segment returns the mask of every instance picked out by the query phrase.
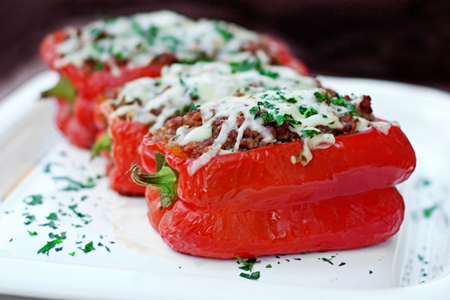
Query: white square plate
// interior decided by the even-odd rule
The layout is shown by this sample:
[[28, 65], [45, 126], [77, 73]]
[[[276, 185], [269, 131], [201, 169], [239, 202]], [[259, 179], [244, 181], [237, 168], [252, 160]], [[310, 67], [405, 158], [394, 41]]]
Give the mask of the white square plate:
[[[450, 94], [438, 90], [406, 84], [375, 80], [325, 77], [321, 78], [322, 84], [342, 94], [371, 94], [374, 114], [385, 119], [398, 121], [414, 147], [418, 162], [416, 171], [408, 181], [398, 187], [406, 202], [405, 220], [399, 233], [385, 243], [357, 250], [280, 256], [261, 257], [252, 271], [260, 271], [261, 277], [255, 281], [240, 277], [241, 270], [236, 260], [219, 260], [193, 257], [177, 253], [168, 248], [147, 222], [145, 199], [119, 196], [108, 189], [108, 179], [104, 177], [104, 161], [98, 158], [91, 161], [89, 152], [72, 147], [61, 137], [52, 124], [53, 103], [37, 100], [40, 92], [56, 83], [57, 75], [51, 72], [45, 72], [30, 80], [0, 104], [0, 231], [0, 293], [16, 295], [64, 299], [236, 299], [244, 298], [273, 299], [347, 299], [351, 297], [370, 299], [444, 299], [450, 291], [449, 263], [450, 245], [449, 214], [449, 171], [450, 128], [449, 124]], [[49, 234], [66, 235], [64, 239], [46, 254], [37, 252], [52, 239]], [[82, 250], [91, 242], [95, 250], [86, 253]], [[91, 188], [81, 188], [78, 183], [96, 185]], [[64, 191], [69, 185], [79, 190]], [[51, 224], [52, 212], [58, 217]], [[42, 204], [31, 205], [33, 200]]]

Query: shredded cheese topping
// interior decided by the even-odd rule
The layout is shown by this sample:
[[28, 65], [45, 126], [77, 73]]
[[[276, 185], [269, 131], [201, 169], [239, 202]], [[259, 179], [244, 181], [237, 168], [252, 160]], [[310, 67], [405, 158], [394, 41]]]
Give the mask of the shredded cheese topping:
[[[110, 115], [111, 119], [122, 118], [151, 125], [151, 130], [156, 130], [162, 127], [168, 118], [175, 115], [185, 113], [197, 105], [238, 93], [243, 95], [271, 88], [294, 88], [299, 89], [317, 86], [317, 82], [314, 78], [301, 75], [297, 72], [287, 67], [279, 66], [261, 66], [258, 60], [252, 64], [247, 61], [244, 69], [241, 64], [229, 64], [222, 62], [200, 62], [193, 65], [175, 64], [163, 68], [161, 78], [157, 79], [151, 78], [143, 78], [127, 83], [116, 98], [108, 101], [104, 105], [112, 104], [117, 109]], [[236, 71], [239, 67], [243, 71]]]
[[[213, 122], [219, 118], [225, 119], [219, 134], [207, 151], [203, 154], [190, 165], [188, 170], [191, 175], [217, 155], [228, 154], [239, 150], [241, 140], [246, 129], [260, 133], [265, 143], [277, 143], [270, 131], [265, 125], [270, 122], [275, 122], [280, 126], [286, 122], [289, 126], [289, 130], [301, 136], [303, 143], [303, 151], [290, 159], [295, 163], [300, 162], [305, 165], [312, 159], [311, 149], [328, 147], [336, 142], [333, 133], [322, 133], [318, 126], [328, 127], [331, 131], [344, 129], [340, 117], [345, 114], [351, 114], [357, 123], [357, 131], [364, 131], [374, 127], [389, 127], [391, 123], [383, 122], [373, 122], [356, 115], [356, 111], [363, 97], [351, 96], [349, 101], [338, 95], [333, 97], [327, 96], [326, 91], [319, 88], [311, 88], [300, 90], [285, 89], [275, 90], [268, 90], [241, 97], [228, 97], [203, 104], [199, 108], [201, 112], [203, 124], [199, 127], [191, 128], [185, 126], [177, 129], [176, 137], [173, 142], [182, 146], [192, 142], [200, 142], [211, 137]], [[237, 137], [233, 148], [229, 150], [223, 150], [222, 148], [232, 130], [237, 131]], [[240, 127], [236, 120], [245, 118]]]
[[60, 56], [55, 63], [55, 68], [70, 64], [81, 67], [88, 59], [97, 63], [94, 69], [100, 69], [104, 66], [108, 66], [114, 74], [121, 74], [118, 65], [121, 61], [131, 69], [141, 66], [146, 66], [157, 56], [166, 53], [175, 54], [179, 62], [192, 62], [200, 60], [216, 60], [228, 62], [241, 62], [252, 57], [257, 58], [264, 63], [268, 63], [270, 59], [264, 51], [258, 49], [255, 54], [246, 49], [261, 42], [261, 36], [255, 32], [247, 30], [237, 25], [221, 21], [202, 19], [195, 21], [186, 17], [170, 11], [159, 11], [139, 14], [98, 21], [89, 24], [82, 28], [67, 28], [67, 39], [57, 46], [57, 52]]

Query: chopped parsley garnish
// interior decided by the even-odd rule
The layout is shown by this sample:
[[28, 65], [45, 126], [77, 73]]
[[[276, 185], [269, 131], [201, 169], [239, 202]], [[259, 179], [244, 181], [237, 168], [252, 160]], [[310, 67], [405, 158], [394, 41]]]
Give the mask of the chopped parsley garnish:
[[254, 106], [256, 107], [252, 107], [250, 110], [250, 113], [256, 117], [259, 111], [259, 107], [258, 106]]
[[221, 23], [217, 21], [215, 24], [215, 27], [216, 31], [220, 33], [226, 42], [227, 42], [234, 37], [234, 34], [223, 27]]
[[45, 254], [48, 256], [50, 250], [56, 247], [56, 245], [61, 244], [66, 237], [66, 233], [62, 231], [61, 235], [57, 235], [52, 233], [49, 234], [49, 237], [54, 240], [52, 240], [47, 242], [47, 244], [40, 249], [38, 250], [37, 254], [41, 254], [39, 253]]
[[30, 202], [24, 202], [27, 204], [32, 206], [41, 205], [43, 203], [42, 198], [43, 200], [43, 196], [41, 195], [31, 195], [24, 199], [32, 198]]
[[247, 59], [242, 62], [231, 62], [230, 65], [232, 68], [232, 73], [243, 72], [245, 72], [251, 70], [255, 70], [261, 74], [262, 75], [275, 79], [279, 77], [279, 74], [271, 71], [262, 67], [261, 63], [258, 59], [251, 61]]
[[190, 113], [194, 111], [200, 107], [200, 105], [196, 105], [192, 103], [188, 105], [186, 105], [184, 106], [182, 112], [184, 114], [188, 113], [188, 112]]
[[[344, 100], [346, 99], [342, 96], [338, 94], [335, 94], [332, 98], [328, 93], [322, 94], [319, 92], [315, 92], [314, 95], [320, 104], [321, 103], [325, 102], [329, 105], [333, 104], [334, 105], [344, 107], [348, 109], [348, 113], [352, 114], [352, 115], [356, 114], [356, 108], [350, 101]], [[339, 107], [337, 111], [340, 111]]]
[[66, 181], [69, 185], [65, 188], [61, 190], [66, 191], [77, 191], [81, 189], [89, 189], [95, 187], [95, 185], [92, 181], [92, 178], [88, 178], [87, 183], [85, 184], [74, 180], [66, 176], [60, 176], [58, 177], [53, 177], [54, 180], [59, 181]]
[[322, 258], [321, 259], [321, 260], [327, 262], [332, 265], [334, 265], [332, 261], [329, 259], [324, 257]]
[[273, 265], [270, 264], [266, 265], [266, 268], [272, 268], [272, 266]]
[[158, 28], [154, 26], [152, 26], [147, 30], [143, 29], [138, 22], [137, 22], [133, 20], [132, 23], [132, 27], [135, 32], [144, 37], [149, 45], [153, 45], [154, 44], [154, 40], [157, 35], [158, 31]]
[[329, 258], [329, 259], [324, 257], [320, 258], [318, 258], [318, 259], [328, 263], [332, 265], [334, 265], [334, 262], [333, 264], [332, 259], [333, 259], [337, 256], [335, 255], [334, 255]]
[[346, 263], [345, 262], [341, 262], [339, 265], [339, 267], [346, 265]]
[[254, 272], [253, 272], [249, 274], [245, 273], [240, 273], [240, 277], [241, 277], [252, 280], [256, 280], [260, 278], [260, 272], [258, 271]]
[[35, 217], [34, 215], [27, 215], [25, 216], [26, 220], [24, 223], [25, 225], [29, 225], [30, 224], [37, 219]]
[[302, 132], [302, 137], [304, 138], [308, 137], [311, 138], [321, 133], [320, 130], [316, 130], [310, 129], [312, 130], [301, 130]]
[[274, 120], [274, 116], [273, 114], [266, 112], [264, 112], [260, 114], [260, 117], [263, 119], [264, 125], [267, 125], [269, 122]]
[[94, 248], [93, 243], [92, 241], [88, 243], [83, 247], [85, 248], [79, 247], [77, 248], [81, 250], [85, 253], [88, 253], [96, 249]]
[[436, 203], [435, 205], [429, 208], [423, 210], [423, 213], [426, 218], [427, 218], [431, 217], [432, 213], [438, 208], [438, 206]]
[[250, 258], [246, 260], [244, 260], [238, 256], [236, 254], [235, 256], [239, 262], [240, 262], [245, 266], [239, 267], [239, 268], [246, 271], [251, 271], [255, 263], [259, 263], [261, 261], [256, 260], [256, 258]]
[[28, 230], [27, 230], [30, 236], [37, 236], [38, 234], [36, 231], [32, 232]]
[[39, 226], [47, 226], [53, 229], [57, 229], [57, 227], [54, 222], [53, 220], [49, 222], [44, 224], [40, 224]]
[[306, 118], [310, 117], [310, 116], [318, 114], [317, 110], [312, 107], [311, 106], [307, 107], [303, 105], [299, 107], [299, 112]]
[[68, 206], [69, 209], [79, 217], [82, 218], [86, 217], [87, 216], [81, 213], [76, 211], [77, 205], [78, 204], [73, 204], [75, 205]]
[[55, 221], [58, 220], [58, 217], [56, 213], [50, 213], [50, 215], [46, 217], [47, 220], [51, 220]]
[[255, 272], [252, 272], [252, 269], [255, 263], [259, 263], [260, 261], [255, 258], [250, 258], [246, 260], [244, 260], [240, 257], [237, 255], [234, 256], [239, 260], [236, 262], [244, 264], [242, 265], [244, 266], [239, 267], [239, 269], [250, 272], [249, 274], [245, 273], [240, 273], [240, 275], [241, 277], [253, 280], [255, 280], [259, 279], [260, 275], [260, 273], [259, 271]]
[[74, 256], [75, 254], [75, 252], [70, 252], [69, 255]]

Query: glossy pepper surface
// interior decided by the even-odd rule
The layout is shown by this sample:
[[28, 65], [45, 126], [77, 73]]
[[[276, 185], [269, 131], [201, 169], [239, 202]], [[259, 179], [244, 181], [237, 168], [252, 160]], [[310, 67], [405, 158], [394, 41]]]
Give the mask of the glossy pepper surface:
[[217, 156], [193, 174], [189, 176], [187, 168], [194, 160], [185, 158], [178, 150], [165, 148], [165, 142], [151, 143], [150, 139], [144, 139], [142, 153], [144, 168], [153, 171], [155, 167], [155, 151], [164, 154], [168, 166], [174, 170], [178, 178], [176, 193], [179, 198], [170, 206], [161, 210], [158, 194], [152, 187], [148, 187], [146, 195], [149, 211], [150, 222], [167, 244], [177, 251], [194, 255], [221, 258], [233, 258], [235, 254], [243, 257], [316, 251], [351, 249], [371, 245], [385, 241], [398, 231], [403, 220], [404, 206], [403, 199], [394, 186], [408, 178], [415, 168], [415, 154], [407, 138], [398, 127], [392, 126], [386, 131], [375, 129], [336, 137], [336, 143], [325, 149], [312, 149], [313, 159], [305, 166], [292, 160], [302, 149], [302, 144], [298, 142], [273, 145], [257, 149]]

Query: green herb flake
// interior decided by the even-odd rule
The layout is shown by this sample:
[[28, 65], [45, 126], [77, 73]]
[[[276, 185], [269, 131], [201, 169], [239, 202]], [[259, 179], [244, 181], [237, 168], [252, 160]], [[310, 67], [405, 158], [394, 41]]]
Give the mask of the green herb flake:
[[324, 257], [320, 258], [319, 259], [332, 265], [333, 265], [335, 264], [331, 261], [332, 260]]
[[47, 220], [51, 220], [55, 221], [58, 220], [58, 217], [56, 213], [50, 213], [50, 215], [46, 217]]
[[299, 111], [305, 118], [312, 117], [310, 116], [314, 115], [318, 114], [318, 111], [312, 107], [310, 105], [309, 107], [302, 105], [303, 106], [299, 106]]
[[76, 214], [78, 217], [83, 218], [87, 216], [82, 213], [76, 211], [77, 205], [78, 204], [75, 204], [67, 207], [75, 214]]
[[371, 270], [369, 270], [369, 274], [373, 274], [373, 271]]
[[33, 206], [39, 205], [43, 204], [43, 200], [42, 202], [43, 196], [41, 195], [31, 195], [24, 199], [32, 198], [30, 202], [24, 202], [27, 204]]
[[63, 240], [66, 239], [66, 232], [61, 232], [60, 235], [55, 234], [51, 233], [49, 233], [49, 237], [52, 238], [59, 239]]
[[304, 138], [309, 137], [311, 138], [321, 133], [319, 130], [315, 130], [311, 129], [312, 130], [301, 130], [302, 132], [302, 137]]
[[74, 252], [70, 252], [69, 255], [74, 256], [75, 256], [75, 250]]
[[249, 274], [245, 273], [240, 273], [240, 277], [241, 277], [252, 280], [256, 280], [260, 278], [260, 273], [258, 270], [257, 272], [253, 272]]
[[95, 184], [91, 182], [88, 181], [86, 184], [76, 181], [66, 176], [61, 176], [59, 177], [53, 177], [53, 180], [58, 181], [66, 181], [68, 184], [69, 185], [65, 188], [61, 190], [66, 191], [78, 191], [81, 189], [90, 189], [96, 186], [95, 185]]
[[257, 106], [253, 107], [252, 107], [249, 112], [256, 117], [258, 112], [259, 112], [259, 107]]
[[30, 236], [37, 236], [38, 234], [36, 231], [32, 232], [28, 230], [27, 230]]
[[26, 218], [26, 221], [24, 223], [25, 225], [29, 225], [30, 224], [37, 219], [35, 217], [34, 215], [28, 215], [24, 218]]
[[81, 250], [85, 253], [88, 253], [95, 250], [94, 245], [93, 247], [93, 243], [92, 241], [88, 243], [83, 247], [85, 248], [79, 247], [77, 248]]
[[339, 265], [339, 267], [346, 265], [346, 263], [345, 262], [341, 262]]
[[252, 269], [255, 263], [259, 263], [260, 261], [255, 258], [250, 258], [246, 260], [244, 260], [238, 256], [236, 254], [235, 256], [239, 262], [241, 262], [244, 266], [238, 268], [247, 271], [252, 271]]
[[260, 117], [263, 119], [264, 125], [267, 125], [269, 122], [274, 120], [274, 116], [273, 114], [266, 112], [264, 112], [260, 114]]
[[44, 168], [44, 173], [50, 173], [51, 171], [51, 163], [47, 163], [45, 167]]
[[234, 34], [223, 27], [221, 23], [217, 21], [215, 24], [215, 28], [218, 33], [223, 37], [226, 42], [227, 42], [234, 37]]
[[438, 206], [436, 203], [435, 205], [429, 208], [423, 210], [423, 213], [426, 218], [430, 218], [432, 214], [438, 207]]
[[53, 220], [49, 222], [44, 224], [40, 224], [39, 226], [47, 226], [53, 229], [57, 229], [57, 227]]
[[51, 233], [48, 236], [54, 240], [47, 242], [47, 244], [40, 249], [38, 250], [37, 254], [41, 254], [39, 253], [45, 254], [48, 256], [50, 250], [56, 247], [56, 245], [61, 244], [66, 237], [66, 233], [62, 231], [61, 235], [59, 235]]
[[266, 268], [272, 268], [272, 266], [273, 265], [270, 264], [266, 265]]

